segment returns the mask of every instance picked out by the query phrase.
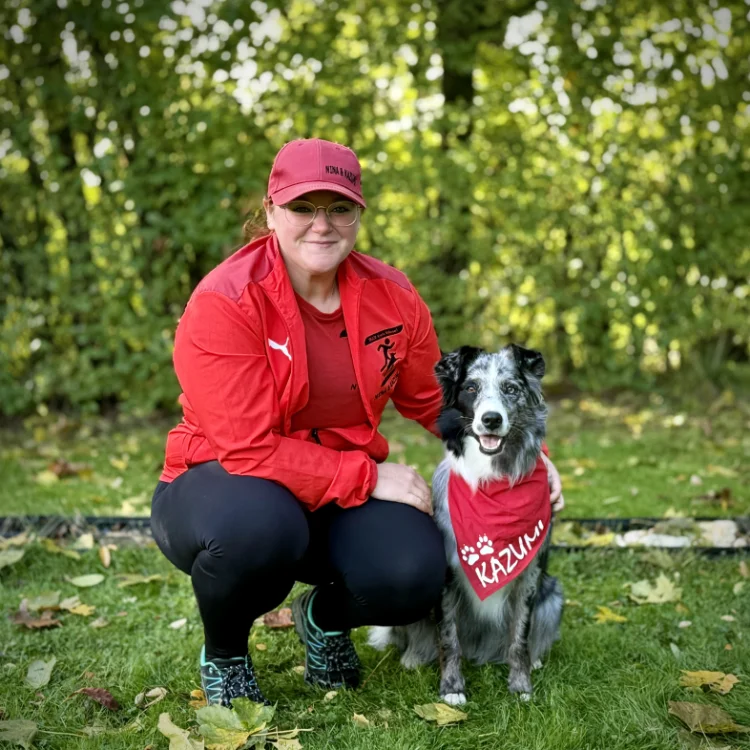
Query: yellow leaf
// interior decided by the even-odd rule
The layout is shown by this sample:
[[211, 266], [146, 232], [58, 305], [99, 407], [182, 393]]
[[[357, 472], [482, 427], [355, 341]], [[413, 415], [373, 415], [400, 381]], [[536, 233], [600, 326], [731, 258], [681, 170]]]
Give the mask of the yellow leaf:
[[59, 477], [54, 472], [47, 470], [43, 470], [36, 475], [35, 480], [38, 483], [43, 486], [50, 486], [59, 482]]
[[599, 606], [596, 608], [600, 611], [593, 617], [598, 624], [603, 624], [611, 622], [620, 623], [627, 622], [627, 618], [612, 611], [609, 607], [603, 606]]
[[699, 732], [707, 734], [716, 734], [734, 732], [750, 732], [750, 728], [736, 724], [733, 718], [725, 711], [715, 706], [685, 702], [669, 701], [669, 712], [682, 720], [692, 732]]
[[682, 670], [683, 673], [680, 679], [680, 685], [684, 687], [699, 688], [705, 692], [715, 692], [725, 696], [739, 680], [735, 675], [712, 671], [690, 671]]
[[614, 541], [615, 535], [613, 531], [600, 534], [593, 534], [583, 541], [583, 546], [608, 546]]
[[355, 724], [360, 727], [370, 727], [370, 722], [364, 715], [360, 714], [354, 713], [352, 719]]
[[163, 735], [170, 739], [169, 750], [204, 750], [204, 740], [196, 740], [189, 737], [189, 732], [179, 727], [172, 722], [169, 713], [162, 713], [159, 718], [157, 728]]
[[93, 614], [96, 608], [95, 606], [84, 604], [80, 604], [76, 606], [69, 609], [70, 613], [77, 615], [87, 617]]
[[438, 726], [442, 726], [456, 723], [464, 720], [468, 718], [467, 714], [453, 707], [443, 703], [433, 703], [414, 706], [414, 710], [419, 716], [428, 721], [435, 721]]
[[201, 689], [196, 689], [191, 691], [190, 695], [193, 700], [189, 701], [189, 705], [194, 708], [197, 709], [201, 708], [207, 705], [207, 702], [204, 694]]
[[88, 588], [99, 584], [104, 581], [104, 576], [101, 574], [90, 574], [88, 575], [79, 576], [68, 580], [73, 586]]
[[111, 563], [111, 553], [109, 548], [106, 544], [99, 547], [98, 555], [104, 568], [109, 568]]
[[656, 604], [677, 601], [681, 598], [681, 588], [676, 587], [664, 574], [660, 574], [653, 585], [647, 580], [643, 580], [636, 583], [625, 584], [631, 586], [630, 598], [640, 604], [651, 603]]

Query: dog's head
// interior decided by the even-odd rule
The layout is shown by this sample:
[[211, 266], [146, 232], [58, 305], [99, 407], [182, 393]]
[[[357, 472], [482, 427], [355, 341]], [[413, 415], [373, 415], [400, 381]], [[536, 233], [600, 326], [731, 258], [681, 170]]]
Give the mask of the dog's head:
[[458, 458], [464, 455], [471, 441], [475, 441], [480, 453], [491, 460], [494, 472], [519, 477], [531, 470], [539, 454], [546, 430], [547, 409], [542, 395], [541, 380], [545, 371], [545, 361], [539, 352], [511, 344], [493, 354], [475, 347], [465, 346], [443, 356], [436, 366], [435, 372], [443, 391], [443, 408], [438, 425], [448, 450]]

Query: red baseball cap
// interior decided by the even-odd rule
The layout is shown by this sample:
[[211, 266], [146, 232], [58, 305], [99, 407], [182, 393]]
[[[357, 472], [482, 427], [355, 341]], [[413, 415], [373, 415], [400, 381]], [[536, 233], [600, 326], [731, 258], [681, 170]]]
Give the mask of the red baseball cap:
[[317, 190], [329, 190], [340, 194], [366, 208], [361, 187], [361, 167], [354, 151], [344, 146], [321, 139], [299, 139], [285, 144], [277, 154], [269, 177], [268, 188], [268, 195], [274, 204], [282, 205], [297, 198], [305, 193]]

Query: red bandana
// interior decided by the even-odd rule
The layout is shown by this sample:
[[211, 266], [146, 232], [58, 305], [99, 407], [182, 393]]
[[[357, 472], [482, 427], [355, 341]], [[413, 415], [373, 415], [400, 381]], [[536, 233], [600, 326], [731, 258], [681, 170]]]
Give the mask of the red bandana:
[[456, 539], [460, 562], [469, 581], [480, 600], [484, 600], [518, 576], [528, 565], [541, 547], [549, 528], [551, 517], [550, 493], [546, 466], [540, 455], [533, 471], [522, 478], [511, 488], [507, 479], [497, 480], [474, 491], [461, 477], [454, 473], [450, 474], [448, 491], [450, 515]]

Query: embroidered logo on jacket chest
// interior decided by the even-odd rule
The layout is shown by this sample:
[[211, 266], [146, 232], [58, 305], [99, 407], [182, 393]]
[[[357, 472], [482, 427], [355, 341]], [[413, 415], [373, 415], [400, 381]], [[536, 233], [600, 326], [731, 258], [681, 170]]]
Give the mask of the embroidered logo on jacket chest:
[[381, 398], [395, 386], [398, 376], [396, 369], [397, 363], [401, 360], [396, 351], [396, 344], [393, 337], [403, 332], [403, 325], [397, 325], [382, 330], [367, 336], [363, 342], [366, 347], [377, 343], [377, 351], [382, 354], [379, 371], [381, 380], [380, 384], [381, 390], [375, 395], [375, 399]]

